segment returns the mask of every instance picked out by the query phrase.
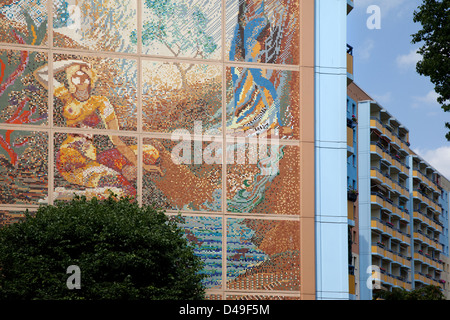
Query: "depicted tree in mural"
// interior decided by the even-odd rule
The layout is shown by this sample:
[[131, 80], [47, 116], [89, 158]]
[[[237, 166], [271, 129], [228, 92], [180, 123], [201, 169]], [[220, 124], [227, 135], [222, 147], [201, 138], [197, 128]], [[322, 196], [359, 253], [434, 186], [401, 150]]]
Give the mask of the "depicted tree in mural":
[[54, 3], [54, 7], [53, 26], [55, 28], [59, 28], [64, 27], [68, 25], [70, 25], [70, 14], [68, 9], [68, 5], [67, 1], [61, 0], [56, 0]]
[[[152, 48], [162, 48], [175, 57], [188, 56], [194, 58], [207, 58], [218, 48], [212, 36], [208, 35], [206, 31], [208, 22], [208, 19], [199, 6], [192, 6], [183, 1], [163, 0], [145, 0], [144, 4], [149, 13], [145, 15], [146, 19], [144, 22], [142, 30], [142, 42], [144, 46], [148, 46]], [[185, 88], [187, 84], [186, 75], [193, 65], [183, 68], [180, 63], [175, 63], [182, 80], [182, 87]], [[131, 36], [133, 43], [137, 43], [137, 33], [133, 32]]]

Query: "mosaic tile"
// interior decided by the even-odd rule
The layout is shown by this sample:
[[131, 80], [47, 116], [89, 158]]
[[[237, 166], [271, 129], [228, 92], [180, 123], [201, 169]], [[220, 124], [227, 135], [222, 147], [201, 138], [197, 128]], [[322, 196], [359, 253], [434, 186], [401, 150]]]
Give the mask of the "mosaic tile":
[[300, 297], [291, 296], [275, 295], [261, 295], [257, 294], [259, 295], [228, 295], [226, 296], [226, 300], [300, 300]]
[[37, 0], [33, 1], [25, 0], [2, 0], [0, 3], [0, 42], [15, 44], [38, 45], [48, 45], [47, 31], [48, 27], [48, 23], [47, 0]]
[[193, 247], [196, 255], [200, 256], [204, 263], [204, 267], [202, 272], [206, 277], [202, 282], [206, 289], [220, 289], [222, 282], [222, 218], [218, 217], [194, 216], [185, 216], [181, 217], [182, 221], [179, 222], [179, 226], [185, 230], [185, 236]]
[[206, 130], [221, 132], [222, 114], [222, 67], [215, 65], [176, 63], [167, 63], [148, 61], [143, 61], [143, 125], [145, 131], [160, 132], [166, 132], [170, 133], [178, 129], [185, 129], [194, 134], [194, 121], [200, 122], [204, 131], [199, 134], [207, 134]]
[[53, 0], [53, 46], [62, 48], [83, 49], [97, 51], [117, 52], [128, 53], [137, 53], [137, 47], [133, 39], [133, 35], [136, 31], [137, 25], [137, 0]]
[[[61, 126], [118, 130], [137, 130], [137, 61], [132, 59], [104, 58], [73, 55], [57, 54], [54, 58], [53, 66], [54, 110], [54, 125]], [[48, 66], [43, 66], [37, 73], [37, 78], [48, 79]]]
[[[142, 0], [142, 34], [143, 54], [156, 55], [181, 58], [216, 59], [221, 59], [221, 0]], [[136, 43], [137, 41], [137, 35], [135, 32], [134, 37]]]
[[275, 290], [298, 291], [300, 286], [300, 237], [299, 230], [301, 224], [297, 221], [283, 221], [256, 219], [242, 219], [228, 218], [227, 223], [227, 289], [234, 290]]
[[257, 136], [267, 136], [272, 138], [293, 139], [299, 139], [299, 112], [300, 108], [299, 95], [299, 72], [255, 68], [229, 67], [226, 71], [227, 91], [226, 95], [227, 111], [227, 134], [234, 136], [252, 137]]
[[191, 135], [170, 139], [156, 139], [144, 138], [144, 151], [143, 157], [144, 163], [143, 190], [143, 204], [150, 204], [154, 203], [158, 206], [170, 210], [221, 211], [222, 170], [221, 159], [221, 143], [217, 141], [197, 141], [191, 140]]
[[0, 130], [0, 203], [5, 204], [33, 204], [46, 203], [48, 192], [48, 135], [43, 132], [24, 131], [14, 130]]
[[37, 69], [48, 63], [47, 54], [39, 52], [30, 51], [0, 50], [0, 123], [17, 124], [26, 124], [47, 125], [48, 99], [48, 89], [40, 83], [34, 74]]
[[74, 194], [84, 195], [88, 198], [96, 197], [101, 199], [109, 196], [109, 190], [120, 196], [136, 196], [137, 184], [136, 186], [137, 172], [136, 166], [137, 158], [137, 139], [134, 137], [97, 135], [78, 133], [56, 133], [54, 137], [55, 168], [54, 175], [54, 200], [70, 200]]
[[228, 59], [232, 61], [241, 61], [263, 63], [286, 64], [299, 64], [299, 0], [226, 0], [226, 48], [229, 52]]
[[221, 294], [217, 294], [207, 293], [205, 295], [205, 300], [223, 300], [223, 296]]
[[241, 143], [237, 138], [231, 143], [227, 143], [227, 211], [238, 213], [262, 213], [296, 215], [300, 215], [300, 186], [299, 163], [300, 151], [298, 147], [293, 146], [279, 145], [273, 141], [260, 139], [258, 144]]
[[20, 221], [25, 218], [25, 214], [24, 211], [14, 211], [4, 210], [0, 210], [0, 228], [4, 226], [16, 223]]

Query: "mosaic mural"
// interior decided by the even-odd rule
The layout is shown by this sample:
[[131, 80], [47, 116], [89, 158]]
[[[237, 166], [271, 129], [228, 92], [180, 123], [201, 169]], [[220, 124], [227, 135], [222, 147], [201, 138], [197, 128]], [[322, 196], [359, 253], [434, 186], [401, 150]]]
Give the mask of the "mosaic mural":
[[218, 217], [192, 216], [183, 216], [179, 224], [185, 231], [185, 236], [186, 238], [194, 248], [195, 253], [201, 257], [205, 265], [202, 273], [206, 276], [203, 283], [207, 289], [220, 289], [222, 285], [222, 237], [223, 233], [222, 228], [222, 218]]
[[[175, 58], [221, 59], [221, 19], [222, 13], [221, 6], [222, 0], [142, 0], [142, 18], [143, 22], [142, 27], [142, 37], [143, 53], [151, 55], [160, 55]], [[137, 43], [137, 33], [133, 33], [132, 37], [134, 42]]]
[[[208, 289], [217, 290], [222, 288], [222, 255], [223, 241], [226, 240], [226, 289], [245, 291], [258, 290], [274, 290], [299, 291], [300, 249], [299, 251], [300, 225], [298, 221], [288, 221], [257, 219], [227, 218], [226, 229], [226, 238], [223, 237], [222, 218], [218, 217], [194, 216], [183, 216], [179, 226], [184, 228], [186, 237], [193, 246], [195, 251], [202, 259], [206, 266], [203, 272], [206, 276], [203, 282]], [[281, 297], [274, 297], [275, 300]]]
[[38, 132], [14, 130], [6, 130], [0, 129], [0, 204], [32, 204], [47, 203], [48, 187], [48, 135], [44, 132]]
[[25, 216], [24, 212], [20, 211], [19, 211], [0, 210], [0, 228], [4, 226], [19, 222], [20, 221], [25, 218]]
[[0, 3], [0, 43], [35, 45], [48, 45], [47, 28], [48, 15], [47, 12], [47, 0], [24, 1], [22, 0], [2, 0]]
[[227, 289], [240, 290], [275, 290], [298, 291], [300, 287], [300, 240], [300, 224], [296, 221], [281, 221], [257, 219], [238, 219], [228, 218], [227, 223]]
[[42, 52], [7, 50], [0, 50], [0, 123], [15, 124], [32, 124], [43, 125], [47, 124], [48, 100], [48, 90], [38, 82], [34, 75], [36, 70], [47, 63], [47, 54]]
[[83, 195], [89, 198], [93, 196], [100, 198], [108, 197], [111, 191], [120, 196], [128, 196], [135, 197], [137, 188], [136, 184], [137, 172], [137, 139], [133, 137], [98, 135], [83, 133], [57, 133], [54, 138], [55, 144], [54, 148], [55, 170], [54, 185], [54, 200], [70, 200], [74, 194]]
[[298, 147], [294, 146], [279, 145], [270, 140], [257, 144], [239, 143], [236, 138], [236, 142], [227, 148], [228, 163], [227, 168], [227, 208], [228, 212], [244, 213], [248, 212], [255, 213], [262, 213], [296, 215], [300, 214], [300, 173], [299, 163], [300, 151]]
[[133, 53], [137, 52], [137, 46], [132, 40], [132, 34], [136, 32], [137, 24], [137, 4], [136, 0], [53, 0], [53, 45], [56, 47], [82, 49], [96, 51], [107, 51], [129, 53]]
[[[300, 222], [295, 220], [300, 213], [300, 119], [299, 28], [299, 0], [52, 0], [3, 0], [0, 4], [0, 55], [0, 205], [24, 206], [70, 199], [76, 194], [102, 198], [109, 195], [109, 190], [119, 195], [137, 197], [144, 204], [155, 204], [173, 214], [181, 211], [183, 216], [179, 223], [196, 252], [205, 261], [204, 280], [209, 299], [296, 299], [300, 289]], [[15, 223], [22, 213], [0, 209], [0, 224]], [[251, 294], [253, 290], [288, 291], [285, 295], [277, 293]], [[50, 30], [47, 22], [49, 13], [52, 18]]]
[[255, 68], [241, 67], [232, 67], [227, 69], [227, 124], [227, 134], [234, 136], [248, 137], [259, 136], [265, 136], [274, 138], [293, 139], [299, 139], [299, 72]]
[[298, 300], [301, 298], [298, 296], [292, 296], [272, 295], [227, 295], [226, 300]]
[[227, 49], [229, 53], [228, 57], [230, 61], [240, 61], [264, 63], [285, 64], [298, 64], [299, 60], [299, 0], [226, 0], [226, 13]]
[[[58, 54], [54, 56], [53, 67], [54, 113], [54, 125], [83, 128], [91, 128], [115, 130], [137, 130], [137, 60], [90, 57]], [[48, 86], [48, 65], [36, 70], [36, 76], [44, 86]]]
[[[211, 142], [191, 140], [189, 136], [178, 139], [158, 139], [144, 138], [144, 146], [154, 146], [159, 152], [158, 164], [160, 172], [145, 171], [143, 178], [143, 203], [148, 204], [156, 203], [160, 207], [171, 210], [206, 211], [221, 211], [222, 183], [221, 146], [220, 142]], [[144, 166], [149, 163], [144, 153]]]
[[206, 130], [221, 132], [222, 114], [222, 67], [217, 65], [195, 64], [165, 62], [143, 61], [142, 65], [143, 71], [143, 126], [145, 131], [172, 133], [176, 130], [185, 129], [194, 135], [194, 125], [197, 120], [202, 126], [202, 131], [195, 134], [207, 134]]

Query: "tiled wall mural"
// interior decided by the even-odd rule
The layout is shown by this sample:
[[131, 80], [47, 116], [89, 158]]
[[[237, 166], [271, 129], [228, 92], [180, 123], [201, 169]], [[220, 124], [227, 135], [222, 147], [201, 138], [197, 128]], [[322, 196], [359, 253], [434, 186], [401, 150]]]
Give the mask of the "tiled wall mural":
[[46, 201], [48, 193], [48, 134], [44, 132], [15, 130], [6, 130], [0, 129], [0, 196], [0, 204], [38, 204]]
[[299, 6], [300, 2], [297, 0], [270, 0], [266, 1], [258, 0], [226, 0], [226, 25], [228, 57], [230, 61], [239, 61], [280, 64], [298, 64], [299, 60]]
[[[103, 197], [111, 190], [120, 195], [134, 196], [141, 205], [155, 203], [173, 214], [182, 213], [180, 224], [186, 231], [186, 237], [205, 262], [205, 283], [210, 298], [229, 299], [251, 298], [294, 299], [300, 297], [300, 135], [299, 0], [176, 0], [5, 0], [0, 3], [0, 204], [2, 221], [12, 222], [23, 207], [36, 208], [40, 204], [69, 199], [75, 194]], [[261, 291], [275, 292], [266, 297]]]
[[77, 133], [56, 133], [54, 138], [55, 144], [54, 149], [55, 153], [54, 192], [54, 200], [66, 200], [71, 198], [74, 193], [88, 197], [96, 196], [100, 198], [108, 197], [110, 190], [120, 196], [128, 196], [135, 197], [137, 193], [136, 181], [137, 175], [137, 163], [132, 163], [137, 154], [136, 137], [128, 137], [100, 135]]
[[222, 114], [222, 67], [218, 65], [213, 65], [194, 63], [172, 62], [158, 62], [145, 59], [142, 63], [142, 106], [143, 130], [150, 132], [159, 132], [170, 133], [184, 129], [193, 134], [196, 120], [202, 126], [200, 134], [221, 130]]

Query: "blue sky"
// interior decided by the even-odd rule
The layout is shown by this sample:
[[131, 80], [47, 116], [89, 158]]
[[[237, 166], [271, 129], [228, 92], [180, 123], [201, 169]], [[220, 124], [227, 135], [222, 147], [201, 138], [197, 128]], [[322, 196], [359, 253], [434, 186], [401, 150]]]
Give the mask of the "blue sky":
[[[437, 96], [434, 90], [434, 86], [427, 77], [421, 76], [415, 71], [416, 62], [422, 58], [416, 52], [420, 45], [411, 43], [411, 35], [420, 29], [420, 25], [413, 22], [413, 12], [421, 4], [422, 0], [355, 0], [355, 7], [348, 17], [347, 42], [353, 46], [354, 64], [354, 78], [356, 83], [373, 98], [409, 129], [411, 148], [450, 180], [450, 144], [445, 137], [447, 130], [444, 126], [444, 122], [450, 122], [450, 113], [444, 112], [436, 101]], [[380, 9], [380, 29], [368, 29], [367, 21], [373, 12], [366, 13], [370, 5], [377, 5]]]

